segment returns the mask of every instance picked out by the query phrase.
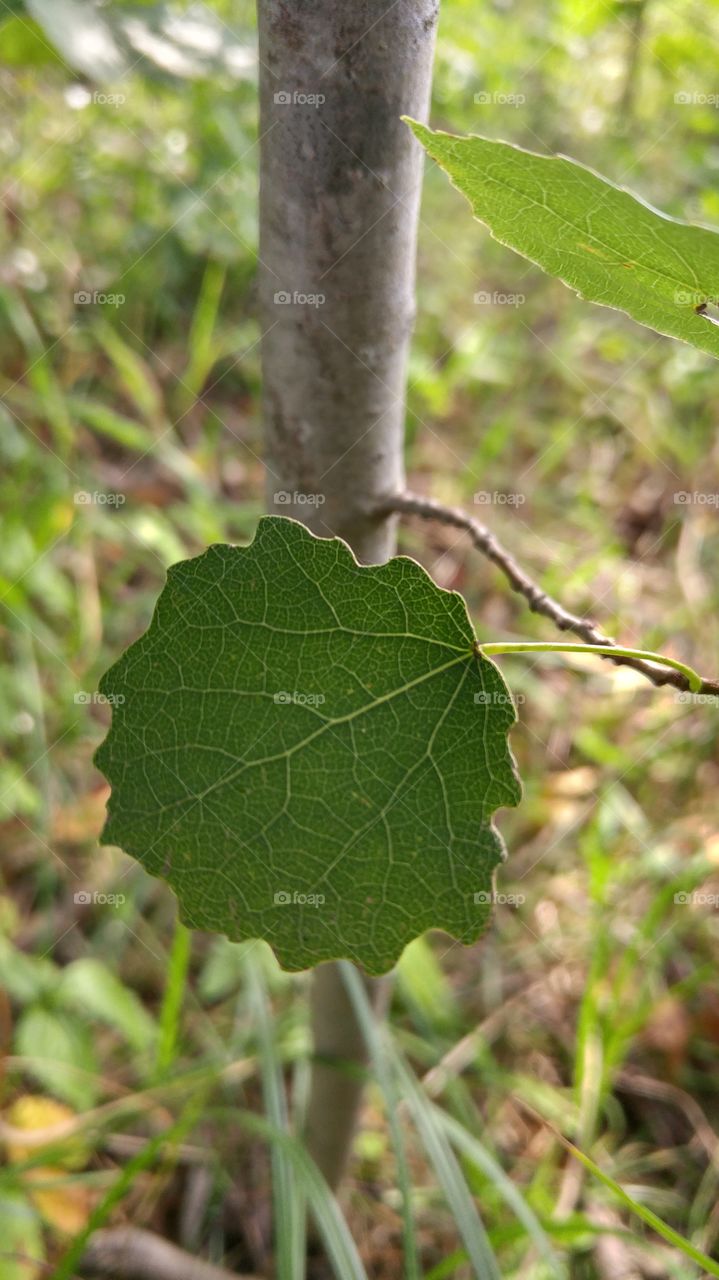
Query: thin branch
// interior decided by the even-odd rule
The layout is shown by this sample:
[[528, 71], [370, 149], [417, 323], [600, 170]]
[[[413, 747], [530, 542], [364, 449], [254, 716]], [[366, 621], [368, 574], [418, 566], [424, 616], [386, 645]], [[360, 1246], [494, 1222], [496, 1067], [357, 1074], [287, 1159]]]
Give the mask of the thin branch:
[[[605, 634], [589, 618], [571, 613], [559, 602], [550, 596], [533, 580], [486, 526], [459, 508], [445, 506], [432, 499], [409, 492], [403, 492], [384, 500], [376, 510], [377, 516], [397, 513], [438, 521], [464, 530], [468, 533], [474, 547], [499, 568], [513, 589], [524, 597], [531, 610], [551, 620], [560, 631], [575, 633], [586, 645], [616, 646], [617, 642]], [[684, 692], [689, 692], [689, 682], [683, 674], [674, 670], [661, 670], [645, 660], [606, 655], [606, 660], [637, 670], [656, 686], [670, 685]], [[701, 693], [719, 697], [719, 681], [702, 678]]]
[[152, 1232], [133, 1227], [118, 1227], [95, 1232], [82, 1259], [81, 1270], [84, 1275], [112, 1277], [112, 1280], [213, 1280], [258, 1280], [254, 1277], [233, 1273], [201, 1259], [196, 1258]]

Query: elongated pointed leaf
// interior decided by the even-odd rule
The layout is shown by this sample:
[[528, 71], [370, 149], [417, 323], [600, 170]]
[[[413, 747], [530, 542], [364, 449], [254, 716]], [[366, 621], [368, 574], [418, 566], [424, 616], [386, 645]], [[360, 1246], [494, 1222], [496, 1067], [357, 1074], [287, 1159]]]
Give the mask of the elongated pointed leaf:
[[[719, 312], [711, 304], [719, 299], [719, 233], [671, 218], [577, 162], [561, 156], [542, 156], [506, 143], [476, 136], [460, 137], [431, 130], [411, 119], [408, 123], [430, 156], [447, 172], [454, 186], [468, 198], [475, 217], [489, 228], [494, 238], [554, 275], [587, 300], [620, 310], [660, 333], [674, 337], [719, 357]], [[708, 303], [706, 315], [696, 311]]]
[[477, 938], [489, 916], [493, 873], [503, 849], [490, 818], [498, 806], [518, 803], [519, 788], [506, 738], [515, 712], [498, 668], [474, 652], [472, 630], [462, 597], [439, 589], [418, 564], [401, 556], [380, 567], [359, 566], [343, 541], [317, 539], [296, 521], [265, 516], [249, 547], [212, 546], [204, 555], [172, 567], [150, 628], [105, 676], [100, 687], [114, 707], [112, 728], [96, 759], [113, 788], [103, 841], [123, 846], [152, 873], [166, 878], [177, 893], [184, 923], [240, 939], [259, 936], [270, 942], [284, 967], [297, 970], [331, 958], [348, 957], [375, 974], [391, 968], [408, 942], [429, 927], [441, 927], [467, 943]]

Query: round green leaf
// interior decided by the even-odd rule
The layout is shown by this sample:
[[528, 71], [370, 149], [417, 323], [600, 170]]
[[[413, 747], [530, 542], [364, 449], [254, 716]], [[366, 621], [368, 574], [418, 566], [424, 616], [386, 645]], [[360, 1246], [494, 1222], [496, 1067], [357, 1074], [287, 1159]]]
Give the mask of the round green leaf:
[[113, 788], [103, 840], [120, 846], [173, 886], [186, 925], [227, 934], [233, 940], [264, 937], [288, 970], [346, 956], [376, 975], [392, 967], [408, 942], [429, 927], [441, 927], [465, 943], [476, 940], [490, 916], [493, 872], [504, 851], [490, 818], [498, 807], [517, 804], [520, 789], [506, 737], [515, 716], [510, 694], [495, 664], [478, 653], [463, 599], [437, 587], [418, 563], [400, 556], [381, 566], [360, 566], [340, 539], [318, 539], [296, 521], [265, 516], [248, 548], [219, 545], [171, 569], [149, 629], [104, 677], [100, 687], [113, 706], [113, 725], [96, 758]]

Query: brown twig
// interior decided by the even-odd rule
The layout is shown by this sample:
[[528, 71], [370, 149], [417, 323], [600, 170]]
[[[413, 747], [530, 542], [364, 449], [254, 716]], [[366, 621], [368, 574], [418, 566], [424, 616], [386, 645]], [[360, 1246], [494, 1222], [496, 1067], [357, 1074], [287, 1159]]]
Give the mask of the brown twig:
[[[441, 522], [465, 530], [476, 549], [499, 568], [513, 589], [523, 596], [531, 610], [551, 620], [559, 630], [574, 632], [585, 644], [613, 646], [618, 642], [605, 635], [589, 618], [571, 613], [559, 602], [545, 592], [526, 572], [486, 526], [459, 508], [446, 506], [433, 499], [409, 492], [403, 492], [384, 500], [376, 512], [377, 516], [398, 513]], [[670, 685], [684, 692], [689, 691], [688, 679], [679, 671], [660, 669], [648, 661], [621, 656], [607, 656], [608, 661], [635, 669], [657, 686]], [[701, 694], [719, 696], [719, 681], [702, 678]]]
[[133, 1227], [120, 1227], [97, 1231], [93, 1236], [82, 1259], [81, 1269], [84, 1275], [113, 1277], [113, 1280], [214, 1280], [257, 1280], [257, 1278], [228, 1271], [211, 1263], [196, 1258], [152, 1232]]

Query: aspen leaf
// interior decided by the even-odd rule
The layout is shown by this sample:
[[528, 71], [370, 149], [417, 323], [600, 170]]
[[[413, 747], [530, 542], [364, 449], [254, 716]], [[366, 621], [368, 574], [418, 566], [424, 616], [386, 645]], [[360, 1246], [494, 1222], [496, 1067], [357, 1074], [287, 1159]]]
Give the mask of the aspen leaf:
[[491, 914], [492, 876], [504, 850], [491, 818], [497, 807], [517, 804], [520, 791], [506, 737], [515, 717], [510, 695], [496, 666], [477, 651], [463, 598], [438, 588], [418, 563], [400, 556], [381, 566], [359, 566], [344, 541], [316, 538], [296, 521], [270, 516], [262, 519], [249, 547], [213, 546], [198, 558], [172, 566], [151, 625], [104, 677], [100, 686], [113, 708], [112, 728], [96, 757], [112, 788], [103, 840], [120, 846], [173, 886], [185, 924], [240, 939], [266, 938], [285, 968], [297, 970], [337, 957], [350, 958], [375, 975], [393, 966], [407, 943], [430, 927], [440, 927], [467, 944], [478, 937]]

